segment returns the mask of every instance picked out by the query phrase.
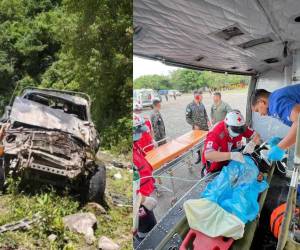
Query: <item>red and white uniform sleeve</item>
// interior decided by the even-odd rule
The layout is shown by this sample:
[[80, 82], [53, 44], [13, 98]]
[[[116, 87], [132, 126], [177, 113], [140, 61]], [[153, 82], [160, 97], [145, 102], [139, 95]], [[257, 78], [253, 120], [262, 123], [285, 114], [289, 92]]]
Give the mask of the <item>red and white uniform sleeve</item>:
[[242, 134], [242, 136], [247, 138], [251, 138], [255, 135], [255, 131], [247, 126], [247, 127], [246, 131]]
[[203, 150], [204, 154], [212, 151], [218, 151], [220, 146], [218, 142], [218, 136], [213, 133], [209, 133], [207, 136], [206, 140], [205, 141], [204, 148]]
[[147, 120], [146, 119], [145, 124], [148, 128], [151, 132], [152, 130], [152, 125], [150, 121], [151, 120]]

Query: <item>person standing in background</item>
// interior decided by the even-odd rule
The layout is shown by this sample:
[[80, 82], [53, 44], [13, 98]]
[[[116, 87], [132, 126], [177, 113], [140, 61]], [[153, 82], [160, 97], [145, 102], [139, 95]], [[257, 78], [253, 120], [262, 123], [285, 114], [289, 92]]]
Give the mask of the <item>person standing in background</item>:
[[159, 95], [161, 96], [165, 96], [165, 100], [168, 101], [168, 90], [166, 90], [162, 89], [158, 91]]
[[166, 135], [164, 122], [161, 115], [160, 111], [161, 107], [161, 101], [158, 99], [154, 99], [153, 104], [153, 111], [150, 117], [150, 120], [152, 125], [154, 136], [155, 141], [158, 142], [158, 146], [159, 146], [166, 143]]
[[173, 95], [175, 101], [176, 99], [176, 91], [173, 90]]
[[[186, 110], [186, 119], [187, 123], [191, 125], [193, 130], [201, 130], [208, 131], [210, 126], [211, 126], [205, 107], [202, 102], [203, 97], [202, 95], [202, 91], [200, 91], [196, 90], [195, 92], [194, 90], [194, 99], [191, 103], [187, 105]], [[200, 163], [201, 161], [201, 153], [202, 152], [198, 151], [198, 158], [195, 163], [196, 164]]]
[[219, 92], [215, 92], [213, 95], [213, 103], [211, 107], [211, 121], [213, 125], [225, 119], [226, 114], [232, 110], [232, 109], [229, 104], [226, 103], [221, 100], [221, 93]]

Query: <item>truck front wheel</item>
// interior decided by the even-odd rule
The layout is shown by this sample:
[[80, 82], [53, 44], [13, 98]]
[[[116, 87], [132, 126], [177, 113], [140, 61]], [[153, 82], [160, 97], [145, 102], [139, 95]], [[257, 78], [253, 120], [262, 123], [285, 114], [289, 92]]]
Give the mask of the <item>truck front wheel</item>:
[[84, 201], [101, 203], [103, 201], [105, 192], [106, 182], [106, 170], [105, 166], [101, 165], [98, 165], [93, 173], [92, 173], [87, 177], [84, 190], [83, 189], [82, 197]]

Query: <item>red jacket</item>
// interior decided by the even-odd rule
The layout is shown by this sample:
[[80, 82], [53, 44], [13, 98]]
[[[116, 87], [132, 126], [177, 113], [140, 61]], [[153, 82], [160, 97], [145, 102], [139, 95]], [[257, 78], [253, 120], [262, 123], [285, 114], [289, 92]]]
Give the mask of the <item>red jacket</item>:
[[[138, 172], [141, 179], [140, 180], [140, 186], [138, 192], [145, 196], [149, 196], [154, 190], [154, 185], [155, 181], [153, 177], [152, 176], [152, 171], [153, 173], [152, 167], [147, 161], [145, 158], [145, 154], [139, 147], [137, 142], [133, 142], [133, 163], [135, 166]], [[148, 178], [143, 178], [143, 177], [147, 177]]]
[[[146, 122], [145, 120], [145, 124], [148, 128], [148, 131], [142, 133], [141, 139], [137, 142], [139, 146], [144, 152], [148, 152], [152, 150], [154, 147], [153, 143], [153, 139], [151, 133], [152, 128], [151, 123], [148, 119]], [[149, 145], [151, 146], [148, 146]]]
[[203, 165], [206, 165], [208, 172], [213, 172], [221, 170], [222, 167], [228, 164], [228, 161], [216, 162], [210, 161], [206, 161], [205, 157], [205, 153], [213, 151], [226, 152], [230, 152], [234, 149], [238, 149], [242, 147], [242, 137], [251, 138], [254, 133], [254, 131], [248, 127], [246, 131], [242, 134], [236, 137], [231, 138], [224, 122], [225, 121], [221, 121], [214, 126], [212, 130], [209, 131], [205, 140], [204, 144], [204, 148], [202, 154], [202, 161]]

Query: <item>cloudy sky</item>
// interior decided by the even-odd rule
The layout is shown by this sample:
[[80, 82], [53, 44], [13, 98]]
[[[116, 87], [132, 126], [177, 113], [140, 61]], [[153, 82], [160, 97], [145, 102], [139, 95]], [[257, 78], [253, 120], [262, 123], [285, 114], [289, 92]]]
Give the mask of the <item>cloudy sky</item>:
[[136, 56], [133, 56], [133, 79], [135, 79], [143, 75], [156, 74], [168, 75], [170, 71], [172, 71], [178, 69], [177, 67], [169, 66], [166, 65], [158, 61], [144, 59]]

